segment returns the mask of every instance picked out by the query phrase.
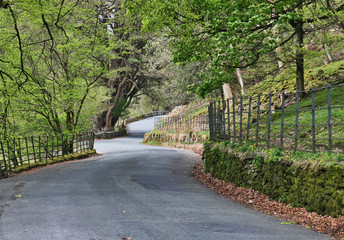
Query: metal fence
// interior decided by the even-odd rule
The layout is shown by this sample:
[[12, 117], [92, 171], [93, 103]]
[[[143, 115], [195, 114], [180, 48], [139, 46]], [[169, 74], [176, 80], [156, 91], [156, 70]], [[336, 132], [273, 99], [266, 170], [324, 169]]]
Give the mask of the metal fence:
[[94, 146], [94, 133], [90, 132], [85, 132], [73, 135], [64, 135], [44, 136], [17, 138], [10, 140], [5, 140], [7, 141], [0, 140], [0, 174], [3, 176], [7, 176], [12, 169], [20, 166], [33, 164], [39, 162], [46, 162], [55, 158], [73, 153], [83, 152], [88, 150], [92, 150]]
[[217, 101], [210, 104], [209, 107], [210, 140], [229, 140], [233, 142], [254, 142], [256, 146], [267, 147], [280, 147], [285, 150], [319, 151], [344, 151], [344, 107], [343, 103], [344, 95], [344, 84], [335, 86], [327, 86], [322, 88], [305, 91], [298, 91], [294, 93], [287, 93], [283, 92], [277, 94], [259, 95], [248, 97], [241, 97], [237, 99], [228, 99], [224, 101]]
[[209, 119], [208, 114], [204, 113], [193, 117], [187, 116], [189, 117], [156, 117], [154, 123], [154, 128], [157, 129], [167, 131], [171, 130], [180, 131], [208, 131], [209, 129]]

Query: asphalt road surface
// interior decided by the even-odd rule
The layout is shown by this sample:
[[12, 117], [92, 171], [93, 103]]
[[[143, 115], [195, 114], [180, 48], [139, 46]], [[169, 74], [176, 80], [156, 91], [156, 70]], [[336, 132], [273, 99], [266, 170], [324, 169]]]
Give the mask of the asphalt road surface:
[[128, 239], [135, 240], [148, 239], [169, 240], [167, 239], [200, 240], [250, 239], [279, 240], [284, 239], [299, 240], [330, 239], [328, 237], [294, 224], [285, 224], [284, 221], [255, 211], [218, 195], [192, 177], [192, 168], [200, 161], [200, 157], [187, 151], [158, 147], [148, 146], [141, 144], [143, 132], [153, 128], [152, 118], [130, 124], [129, 129], [133, 136], [108, 140], [96, 141], [96, 148], [103, 156], [56, 165], [0, 181], [0, 200], [1, 206], [0, 217], [0, 240], [29, 240], [33, 239], [44, 240], [52, 239], [73, 240], [105, 240]]

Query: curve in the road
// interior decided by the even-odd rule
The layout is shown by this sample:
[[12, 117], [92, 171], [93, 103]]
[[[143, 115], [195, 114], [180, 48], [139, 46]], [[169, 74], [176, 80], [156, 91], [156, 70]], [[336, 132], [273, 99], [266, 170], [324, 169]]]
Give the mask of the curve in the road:
[[89, 239], [132, 239], [159, 239], [163, 240], [172, 239], [246, 239], [292, 239], [328, 239], [328, 237], [294, 224], [286, 225], [276, 218], [262, 214], [218, 195], [192, 177], [193, 167], [200, 162], [200, 157], [187, 151], [143, 145], [140, 138], [134, 137], [152, 127], [152, 118], [130, 125], [129, 132], [134, 136], [109, 140], [96, 141], [95, 148], [104, 155], [85, 160], [57, 165], [29, 173], [23, 174], [17, 177], [0, 181], [0, 189], [12, 191], [17, 196], [3, 208], [0, 223], [0, 239], [6, 240], [35, 239]]

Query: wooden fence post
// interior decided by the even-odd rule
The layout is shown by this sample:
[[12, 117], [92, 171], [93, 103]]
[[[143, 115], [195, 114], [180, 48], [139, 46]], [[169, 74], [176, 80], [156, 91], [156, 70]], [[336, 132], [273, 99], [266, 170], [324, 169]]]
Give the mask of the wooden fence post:
[[19, 156], [20, 164], [23, 165], [22, 152], [20, 140], [20, 138], [18, 138], [18, 146], [19, 150], [18, 154]]
[[297, 90], [296, 95], [296, 111], [295, 128], [295, 136], [294, 140], [295, 142], [294, 151], [297, 151], [298, 143], [298, 137], [299, 131], [298, 133], [299, 121], [299, 108], [300, 96], [300, 92], [301, 91]]
[[233, 142], [236, 142], [236, 123], [235, 108], [235, 99], [233, 96], [232, 101], [233, 117], [233, 123], [232, 121], [233, 131]]
[[12, 169], [12, 168], [11, 164], [12, 166], [11, 162], [10, 147], [9, 141], [7, 139], [7, 147], [8, 159], [8, 163], [9, 171], [13, 170]]
[[273, 93], [269, 92], [269, 96], [268, 109], [268, 124], [267, 139], [267, 147], [270, 148], [270, 140], [271, 124], [271, 109], [272, 105], [271, 107], [272, 103], [272, 94]]
[[257, 105], [257, 115], [256, 130], [256, 140], [255, 138], [256, 143], [256, 147], [258, 147], [259, 137], [259, 129], [260, 113], [260, 102], [261, 94], [258, 94]]
[[5, 172], [6, 177], [8, 174], [8, 165], [6, 161], [6, 157], [3, 145], [3, 141], [0, 141], [0, 143], [2, 154], [4, 164]]
[[242, 127], [243, 121], [242, 123], [243, 115], [242, 116], [243, 109], [243, 99], [241, 95], [240, 100], [240, 129], [239, 138], [239, 142], [243, 141], [242, 140]]
[[39, 162], [41, 162], [42, 161], [41, 156], [41, 138], [42, 137], [38, 136], [39, 146], [39, 153], [38, 151], [39, 157]]
[[211, 104], [208, 107], [209, 123], [209, 138], [211, 141], [214, 140], [213, 135], [213, 123], [212, 119], [213, 113], [213, 103], [209, 103]]
[[285, 124], [284, 126], [285, 109], [285, 93], [283, 90], [282, 95], [282, 104], [281, 108], [282, 106], [281, 113], [281, 126], [280, 143], [281, 149], [283, 149], [284, 143], [284, 128]]
[[331, 116], [331, 92], [330, 85], [327, 85], [327, 91], [328, 107], [328, 148], [331, 153], [332, 150], [332, 133]]
[[25, 137], [25, 141], [26, 149], [27, 161], [29, 165], [30, 163], [30, 155], [28, 145], [27, 137]]
[[47, 162], [49, 151], [49, 137], [47, 134], [46, 139], [46, 143], [45, 154], [45, 158], [46, 162]]
[[18, 166], [18, 163], [16, 153], [16, 141], [14, 137], [13, 142], [13, 162], [14, 166]]
[[315, 152], [315, 141], [316, 143], [315, 134], [315, 90], [313, 87], [311, 91], [312, 101], [312, 151]]
[[230, 112], [229, 101], [231, 101], [227, 98], [226, 102], [227, 108], [227, 113], [228, 129], [228, 140], [231, 141], [231, 126], [230, 122], [231, 124], [230, 116]]
[[36, 156], [34, 142], [34, 138], [32, 135], [31, 139], [32, 147], [33, 151], [34, 163], [36, 163]]
[[250, 123], [251, 119], [250, 120], [251, 116], [251, 110], [252, 98], [250, 95], [249, 100], [249, 104], [248, 113], [247, 128], [247, 136], [246, 138], [248, 142], [249, 140], [249, 136], [251, 121]]

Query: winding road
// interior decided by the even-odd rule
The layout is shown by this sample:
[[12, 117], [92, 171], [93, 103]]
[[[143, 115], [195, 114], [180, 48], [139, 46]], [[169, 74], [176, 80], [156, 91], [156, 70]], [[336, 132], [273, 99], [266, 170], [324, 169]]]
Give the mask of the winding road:
[[294, 224], [285, 224], [282, 220], [260, 213], [220, 196], [192, 177], [193, 167], [200, 161], [200, 157], [190, 152], [161, 147], [148, 146], [141, 144], [143, 133], [153, 128], [153, 118], [130, 124], [127, 129], [132, 136], [108, 140], [96, 141], [95, 148], [103, 155], [83, 160], [68, 162], [21, 174], [16, 177], [0, 180], [0, 240], [47, 240], [51, 239], [72, 240], [115, 240], [119, 239], [138, 240], [175, 240], [202, 239], [213, 240], [240, 239], [289, 240], [330, 239], [329, 237]]

